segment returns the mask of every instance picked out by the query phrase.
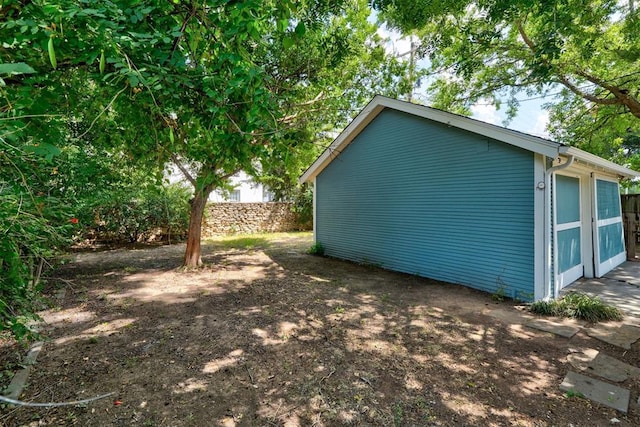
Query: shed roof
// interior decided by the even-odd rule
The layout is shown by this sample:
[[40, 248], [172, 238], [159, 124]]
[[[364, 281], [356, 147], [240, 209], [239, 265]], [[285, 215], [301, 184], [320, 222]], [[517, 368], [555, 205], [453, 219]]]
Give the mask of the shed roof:
[[372, 121], [385, 109], [393, 109], [471, 132], [552, 158], [557, 158], [561, 156], [572, 156], [578, 161], [597, 169], [603, 170], [627, 178], [640, 177], [640, 173], [579, 149], [561, 144], [553, 141], [459, 115], [429, 107], [386, 97], [377, 94], [331, 144], [299, 178], [299, 183], [311, 181], [327, 167], [357, 136]]

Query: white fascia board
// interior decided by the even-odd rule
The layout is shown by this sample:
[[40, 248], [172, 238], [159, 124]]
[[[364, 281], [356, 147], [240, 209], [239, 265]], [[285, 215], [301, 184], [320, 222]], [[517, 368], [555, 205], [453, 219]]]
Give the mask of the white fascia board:
[[370, 123], [386, 107], [461, 129], [515, 146], [539, 154], [553, 158], [558, 156], [561, 145], [555, 142], [483, 122], [477, 120], [425, 106], [377, 95], [372, 100], [304, 173], [299, 179], [299, 183], [310, 181], [316, 176]]
[[574, 147], [566, 146], [560, 146], [560, 153], [569, 156], [574, 156], [577, 160], [597, 168], [600, 168], [608, 172], [627, 178], [633, 178], [640, 177], [640, 172], [638, 172], [592, 154]]

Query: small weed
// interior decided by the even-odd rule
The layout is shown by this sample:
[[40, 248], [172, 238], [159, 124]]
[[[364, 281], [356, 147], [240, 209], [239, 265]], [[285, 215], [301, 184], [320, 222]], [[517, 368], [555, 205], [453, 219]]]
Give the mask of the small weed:
[[575, 397], [584, 398], [584, 395], [580, 392], [577, 391], [573, 389], [569, 389], [571, 390], [567, 390], [565, 394], [567, 396], [565, 397], [571, 398]]
[[124, 364], [127, 369], [131, 369], [132, 368], [138, 364], [138, 357], [133, 356], [125, 359]]
[[338, 314], [343, 314], [345, 310], [344, 309], [342, 306], [337, 306], [334, 308], [334, 312]]
[[542, 315], [575, 318], [594, 322], [610, 320], [622, 320], [622, 313], [615, 307], [604, 303], [596, 296], [591, 296], [577, 292], [571, 292], [563, 297], [555, 300], [534, 302], [529, 306], [529, 310], [534, 313]]
[[122, 270], [126, 273], [134, 273], [140, 270], [139, 269], [139, 268], [131, 266], [127, 266]]
[[315, 242], [307, 251], [307, 254], [320, 256], [324, 256], [325, 250], [324, 246], [319, 242]]
[[96, 336], [91, 336], [90, 338], [89, 336], [88, 343], [91, 344], [97, 344], [99, 342], [99, 338]]
[[401, 403], [395, 403], [392, 408], [393, 411], [394, 425], [398, 427], [404, 425], [404, 411], [403, 407]]
[[77, 415], [74, 413], [70, 411], [66, 413], [65, 420], [69, 423], [75, 424], [77, 421]]
[[504, 288], [505, 287], [500, 286], [492, 295], [492, 299], [497, 302], [501, 302], [505, 300], [506, 296], [506, 292]]
[[492, 298], [494, 301], [501, 302], [505, 300], [507, 296], [506, 293], [507, 285], [503, 280], [501, 276], [498, 276], [496, 280], [497, 290], [492, 294]]

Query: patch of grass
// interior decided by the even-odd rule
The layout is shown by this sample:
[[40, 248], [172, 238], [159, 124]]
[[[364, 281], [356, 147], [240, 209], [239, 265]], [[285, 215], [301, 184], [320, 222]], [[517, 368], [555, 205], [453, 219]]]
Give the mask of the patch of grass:
[[245, 249], [264, 248], [268, 247], [269, 243], [267, 239], [260, 235], [252, 235], [250, 236], [244, 236], [229, 238], [223, 238], [218, 242], [223, 247], [227, 249]]
[[316, 242], [307, 250], [307, 254], [322, 256], [323, 256], [325, 252], [325, 248], [324, 247], [320, 242]]
[[[394, 426], [419, 425], [425, 425], [436, 420], [436, 418], [432, 413], [432, 407], [435, 402], [428, 402], [424, 397], [419, 396], [414, 398], [409, 398], [405, 400], [398, 400], [391, 405], [391, 418], [392, 416]], [[420, 424], [415, 424], [416, 420]]]
[[610, 320], [621, 320], [623, 316], [619, 309], [603, 302], [596, 296], [592, 296], [582, 293], [576, 292], [572, 292], [556, 300], [534, 302], [529, 306], [529, 310], [534, 313], [542, 315], [575, 318], [594, 322]]
[[402, 404], [397, 402], [392, 406], [393, 416], [394, 426], [402, 426], [404, 423], [404, 409], [402, 405]]
[[577, 391], [573, 389], [569, 389], [571, 390], [567, 390], [565, 394], [568, 398], [576, 397], [580, 398], [584, 398], [584, 395], [580, 392]]

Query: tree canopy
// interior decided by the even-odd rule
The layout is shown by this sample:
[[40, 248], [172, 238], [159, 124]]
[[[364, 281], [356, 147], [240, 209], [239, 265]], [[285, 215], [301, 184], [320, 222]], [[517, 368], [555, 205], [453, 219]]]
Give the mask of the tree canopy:
[[340, 126], [350, 115], [350, 110], [376, 91], [392, 94], [403, 64], [386, 56], [373, 24], [366, 21], [371, 11], [364, 0], [309, 1], [302, 2], [252, 0], [240, 2], [213, 0], [204, 2], [147, 0], [143, 1], [64, 1], [10, 2], [2, 12], [6, 20], [0, 27], [4, 35], [3, 63], [21, 72], [6, 79], [7, 108], [16, 116], [29, 115], [29, 127], [43, 129], [42, 133], [32, 135], [42, 149], [56, 150], [56, 141], [64, 137], [121, 149], [136, 159], [140, 167], [175, 162], [194, 188], [189, 239], [184, 265], [200, 265], [199, 232], [204, 206], [210, 192], [240, 169], [256, 174], [267, 168], [286, 176], [299, 173], [300, 161], [316, 151], [312, 143], [322, 131]]
[[640, 16], [634, 1], [602, 0], [585, 1], [569, 0], [530, 1], [526, 0], [461, 0], [451, 1], [429, 0], [373, 0], [373, 4], [389, 24], [405, 32], [416, 34], [421, 40], [418, 52], [430, 61], [430, 72], [433, 77], [428, 91], [435, 106], [466, 113], [470, 106], [479, 101], [506, 105], [512, 117], [519, 107], [518, 96], [548, 96], [552, 135], [562, 142], [580, 146], [598, 154], [623, 162], [631, 161], [637, 169], [640, 164], [623, 142], [640, 134]]
[[386, 54], [375, 24], [368, 21], [371, 10], [365, 0], [252, 0], [242, 1], [216, 0], [81, 0], [5, 0], [0, 8], [0, 167], [2, 254], [0, 296], [0, 317], [15, 319], [19, 309], [12, 289], [21, 289], [21, 298], [34, 290], [31, 271], [37, 270], [38, 262], [66, 245], [83, 221], [90, 222], [97, 207], [141, 186], [150, 188], [162, 181], [164, 167], [170, 162], [178, 166], [193, 188], [185, 266], [200, 266], [200, 226], [208, 194], [239, 169], [260, 177], [283, 195], [291, 191], [292, 182], [337, 128], [341, 127], [375, 92], [395, 96], [405, 90], [405, 64]]

